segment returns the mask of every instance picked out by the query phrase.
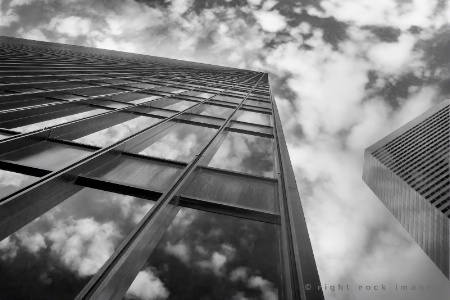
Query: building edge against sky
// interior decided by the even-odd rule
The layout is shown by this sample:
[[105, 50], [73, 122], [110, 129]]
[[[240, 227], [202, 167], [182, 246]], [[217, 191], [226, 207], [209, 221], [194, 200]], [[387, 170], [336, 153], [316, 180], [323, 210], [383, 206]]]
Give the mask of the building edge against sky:
[[[81, 299], [96, 298], [139, 298], [139, 283], [146, 279], [158, 284], [160, 298], [188, 290], [194, 295], [208, 293], [208, 284], [202, 284], [213, 277], [202, 277], [209, 272], [222, 279], [224, 288], [235, 291], [237, 296], [260, 292], [267, 296], [278, 294], [280, 299], [324, 299], [299, 195], [279, 116], [266, 73], [237, 69], [100, 49], [0, 37], [0, 172], [2, 177], [0, 199], [0, 263], [7, 274], [0, 279], [4, 291], [14, 297], [19, 281], [31, 291], [52, 293], [69, 282], [73, 283], [60, 293], [71, 293]], [[183, 269], [200, 282], [172, 282], [175, 271], [181, 274]], [[75, 229], [88, 225], [99, 228], [92, 237]], [[84, 240], [79, 253], [64, 243]], [[19, 262], [28, 260], [40, 273], [35, 274]], [[57, 240], [64, 231], [65, 241]], [[19, 278], [15, 271], [28, 275]], [[219, 242], [214, 234], [223, 235]], [[206, 231], [215, 226], [217, 231]], [[238, 266], [248, 261], [249, 266]]]
[[447, 278], [449, 278], [450, 233], [449, 210], [450, 202], [450, 99], [446, 99], [436, 105], [366, 149], [364, 155], [363, 179], [376, 195]]

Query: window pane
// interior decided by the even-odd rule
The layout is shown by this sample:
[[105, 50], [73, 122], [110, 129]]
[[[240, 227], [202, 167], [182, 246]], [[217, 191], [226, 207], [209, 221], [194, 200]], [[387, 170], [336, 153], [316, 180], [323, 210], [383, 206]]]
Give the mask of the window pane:
[[[274, 225], [185, 208], [181, 208], [172, 224], [153, 253], [128, 290], [125, 298], [130, 299], [273, 299], [278, 299], [278, 262], [277, 237], [277, 227]], [[149, 286], [158, 286], [158, 289], [148, 289]]]
[[189, 162], [194, 156], [200, 152], [202, 148], [206, 145], [216, 131], [216, 129], [186, 124], [181, 124], [173, 127], [171, 131], [161, 139], [154, 143], [149, 147], [139, 153], [141, 154], [168, 159]]
[[182, 95], [195, 96], [195, 97], [206, 98], [204, 99], [214, 96], [214, 94], [210, 93], [195, 91], [190, 91], [182, 94]]
[[154, 204], [147, 200], [85, 188], [7, 238], [0, 242], [0, 278], [2, 299], [30, 299], [30, 295], [35, 299], [73, 299], [114, 252], [119, 245]]
[[159, 119], [149, 117], [140, 116], [133, 119], [113, 126], [99, 131], [77, 139], [74, 141], [76, 142], [102, 147], [108, 146], [133, 134], [151, 126], [152, 125], [162, 120]]
[[5, 154], [0, 156], [0, 160], [7, 160], [14, 161], [18, 163], [45, 169], [50, 170], [56, 170], [67, 166], [87, 156], [93, 151], [77, 147], [45, 141], [11, 152]]
[[229, 132], [213, 158], [209, 164], [209, 166], [219, 168], [245, 173], [269, 177], [274, 177], [273, 151], [273, 143], [272, 139], [268, 138], [244, 134]]
[[270, 115], [266, 114], [258, 113], [249, 111], [241, 110], [239, 115], [238, 116], [237, 120], [240, 121], [244, 122], [257, 124], [262, 125], [270, 126]]
[[100, 109], [94, 109], [92, 110], [72, 115], [62, 117], [50, 120], [40, 122], [33, 124], [23, 126], [14, 128], [14, 130], [16, 130], [22, 132], [28, 132], [37, 130], [58, 125], [76, 120], [103, 113], [107, 111], [108, 110]]
[[216, 96], [212, 99], [223, 101], [231, 102], [235, 103], [239, 103], [244, 99], [235, 97], [219, 95], [217, 96]]
[[198, 103], [191, 101], [189, 101], [179, 100], [178, 102], [165, 107], [163, 108], [179, 111], [181, 111], [193, 106]]
[[244, 104], [249, 105], [265, 108], [271, 109], [269, 108], [271, 108], [271, 104], [267, 102], [257, 101], [251, 100], [247, 99], [249, 100], [246, 100]]
[[38, 179], [37, 177], [30, 176], [18, 173], [2, 170], [0, 170], [0, 199], [26, 186], [30, 184]]
[[203, 115], [216, 117], [227, 118], [230, 116], [233, 111], [233, 109], [228, 108], [215, 105], [203, 105], [202, 108], [206, 108], [199, 114]]

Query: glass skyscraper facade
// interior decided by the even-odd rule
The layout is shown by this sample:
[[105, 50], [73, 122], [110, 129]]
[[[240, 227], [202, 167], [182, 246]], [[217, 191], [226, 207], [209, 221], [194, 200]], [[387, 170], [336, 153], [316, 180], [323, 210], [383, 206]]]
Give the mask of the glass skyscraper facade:
[[450, 100], [446, 99], [365, 150], [363, 179], [414, 239], [423, 250], [445, 275], [449, 278], [449, 264], [450, 244], [449, 240], [450, 194]]
[[271, 92], [267, 73], [98, 49], [0, 37], [0, 298], [8, 299], [324, 299], [302, 208], [276, 105]]

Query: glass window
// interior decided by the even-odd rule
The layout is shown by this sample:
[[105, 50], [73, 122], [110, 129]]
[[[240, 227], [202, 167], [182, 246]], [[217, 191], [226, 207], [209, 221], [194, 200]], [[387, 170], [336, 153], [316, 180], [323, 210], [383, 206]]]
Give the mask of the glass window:
[[223, 101], [235, 103], [239, 103], [244, 99], [235, 97], [220, 95], [218, 95], [213, 98], [213, 99]]
[[0, 199], [32, 183], [39, 178], [35, 177], [18, 173], [2, 170], [0, 170]]
[[130, 185], [137, 186], [155, 191], [163, 191], [170, 187], [178, 176], [185, 166], [182, 164], [156, 160], [149, 158], [140, 158], [123, 155], [96, 169], [88, 175], [106, 180], [123, 183]]
[[86, 96], [96, 96], [110, 94], [121, 92], [123, 92], [123, 91], [108, 87], [94, 87], [90, 88], [82, 89], [77, 89], [73, 91], [74, 94]]
[[277, 226], [265, 223], [186, 208], [181, 208], [173, 222], [152, 254], [126, 293], [125, 299], [274, 299], [278, 299], [278, 260], [277, 235]]
[[96, 132], [80, 138], [74, 140], [75, 142], [101, 147], [105, 147], [113, 144], [131, 135], [151, 126], [152, 125], [160, 121], [160, 119], [142, 116], [138, 116], [138, 117], [102, 130]]
[[235, 131], [239, 132], [239, 130], [243, 130], [250, 131], [258, 133], [271, 134], [273, 134], [273, 128], [271, 127], [262, 126], [254, 124], [249, 123], [245, 123], [234, 121], [232, 121], [230, 127], [231, 131], [233, 131], [233, 129], [237, 129]]
[[245, 173], [269, 177], [274, 177], [273, 149], [273, 139], [251, 135], [232, 132], [228, 132], [226, 137], [209, 164], [209, 166], [224, 169]]
[[32, 124], [18, 127], [17, 127], [13, 129], [22, 132], [28, 132], [37, 130], [58, 125], [69, 122], [96, 115], [106, 112], [108, 110], [100, 109], [95, 109], [87, 111], [67, 116], [57, 118]]
[[240, 110], [240, 112], [237, 118], [238, 121], [244, 122], [257, 124], [261, 125], [270, 126], [270, 115], [248, 111], [242, 110]]
[[145, 89], [152, 89], [157, 87], [161, 87], [158, 85], [146, 83], [133, 83], [128, 86], [135, 87]]
[[218, 106], [216, 105], [204, 105], [201, 107], [205, 109], [199, 114], [203, 115], [216, 117], [227, 118], [231, 115], [234, 110], [230, 108]]
[[215, 95], [211, 93], [202, 92], [198, 91], [190, 91], [182, 94], [184, 95], [193, 96], [203, 98], [209, 98]]
[[4, 133], [0, 133], [0, 140], [5, 139], [10, 137], [12, 136]]
[[29, 99], [17, 101], [14, 101], [8, 102], [8, 100], [2, 99], [2, 103], [0, 103], [0, 110], [13, 109], [25, 107], [38, 105], [57, 102], [55, 101], [57, 100], [53, 100], [45, 98], [37, 98], [33, 99]]
[[82, 289], [114, 252], [120, 244], [143, 217], [153, 207], [153, 202], [147, 200], [85, 188], [0, 242], [0, 277], [2, 298], [9, 299], [30, 299], [30, 295], [35, 299], [74, 299]]
[[270, 109], [271, 107], [270, 103], [266, 102], [250, 100], [249, 99], [245, 101], [244, 104], [249, 105], [265, 108], [266, 108]]
[[200, 152], [203, 147], [207, 144], [217, 130], [215, 129], [187, 124], [178, 124], [172, 127], [169, 133], [151, 145], [151, 146], [140, 152], [140, 154], [163, 158], [173, 160], [177, 160], [187, 162], [191, 160], [194, 156]]
[[87, 156], [93, 151], [77, 147], [51, 142], [45, 141], [4, 154], [0, 156], [0, 160], [8, 160], [27, 165], [45, 169], [48, 170], [57, 170], [67, 166]]
[[181, 100], [178, 100], [177, 103], [172, 104], [165, 107], [163, 108], [167, 109], [179, 111], [185, 110], [197, 104], [197, 102]]
[[117, 95], [114, 95], [111, 99], [116, 101], [127, 102], [135, 103], [135, 104], [144, 102], [159, 98], [161, 96], [157, 96], [139, 93], [135, 93], [129, 92], [130, 93], [125, 93]]

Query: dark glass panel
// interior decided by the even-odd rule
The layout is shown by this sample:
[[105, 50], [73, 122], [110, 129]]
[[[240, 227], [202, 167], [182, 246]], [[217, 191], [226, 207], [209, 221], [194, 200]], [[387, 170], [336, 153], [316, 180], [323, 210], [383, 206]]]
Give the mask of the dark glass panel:
[[89, 176], [98, 177], [102, 179], [136, 186], [156, 191], [163, 191], [167, 188], [170, 187], [184, 167], [183, 165], [160, 161], [156, 160], [132, 157], [123, 155], [116, 159], [90, 173]]
[[225, 172], [221, 170], [205, 168], [197, 168], [181, 189], [181, 194], [184, 196], [208, 200], [260, 210], [267, 211], [274, 213], [278, 211], [276, 203], [277, 194], [276, 183], [274, 180], [265, 180], [260, 178], [256, 178], [237, 173]]
[[268, 127], [264, 126], [264, 127], [259, 125], [247, 123], [243, 123], [234, 121], [232, 121], [230, 127], [231, 128], [237, 129], [240, 130], [245, 130], [255, 132], [268, 134], [272, 134], [272, 127]]
[[232, 132], [228, 132], [225, 139], [209, 164], [209, 166], [245, 173], [269, 177], [274, 177], [273, 149], [273, 139], [251, 135]]
[[128, 86], [134, 87], [146, 89], [152, 89], [157, 87], [161, 87], [158, 85], [147, 83], [133, 83]]
[[123, 92], [123, 91], [116, 89], [108, 87], [93, 87], [91, 88], [81, 89], [77, 89], [73, 91], [74, 94], [86, 96], [96, 96], [110, 94], [121, 92]]
[[271, 109], [269, 108], [271, 108], [271, 104], [267, 102], [258, 101], [250, 100], [249, 99], [245, 101], [244, 104], [249, 105], [265, 108]]
[[37, 177], [30, 176], [18, 173], [2, 170], [0, 170], [0, 199], [26, 186], [30, 184], [38, 179]]
[[13, 129], [22, 132], [28, 132], [37, 130], [58, 125], [69, 122], [96, 115], [106, 112], [108, 110], [102, 109], [94, 109], [87, 111], [67, 116], [57, 118], [28, 125], [17, 127]]
[[112, 108], [119, 108], [127, 107], [131, 106], [126, 104], [110, 101], [105, 100], [101, 99], [97, 99], [93, 100], [87, 101], [84, 103], [90, 103], [104, 106]]
[[184, 161], [186, 162], [191, 160], [194, 156], [200, 152], [203, 147], [207, 144], [216, 131], [216, 129], [186, 124], [179, 124], [172, 127], [170, 131], [163, 137], [144, 150], [140, 152], [140, 154], [174, 160]]
[[160, 96], [157, 96], [140, 93], [136, 93], [128, 92], [130, 93], [125, 93], [117, 95], [115, 95], [110, 99], [123, 102], [130, 102], [135, 104], [153, 100], [154, 99], [160, 98]]
[[278, 263], [277, 234], [277, 229], [275, 225], [185, 208], [181, 208], [178, 214], [155, 250], [128, 290], [125, 299], [170, 299], [174, 300], [203, 299], [278, 299]]
[[37, 97], [33, 99], [22, 100], [24, 101], [4, 102], [0, 103], [0, 110], [3, 110], [21, 108], [31, 106], [39, 105], [43, 104], [52, 103], [56, 102], [58, 100], [53, 100], [46, 98], [39, 98]]
[[248, 111], [242, 110], [240, 110], [240, 112], [237, 118], [238, 121], [257, 124], [261, 125], [270, 126], [271, 124], [270, 119], [270, 115]]
[[74, 299], [81, 290], [113, 253], [119, 245], [142, 218], [153, 206], [153, 202], [137, 198], [85, 188], [7, 238], [0, 242], [0, 267], [1, 297], [5, 299]]
[[138, 116], [138, 117], [102, 130], [96, 132], [80, 138], [76, 139], [75, 142], [83, 143], [100, 147], [105, 147], [117, 142], [133, 134], [151, 126], [152, 125], [162, 120], [154, 118], [142, 116]]
[[87, 156], [93, 151], [77, 147], [51, 142], [45, 141], [23, 148], [5, 154], [0, 156], [0, 160], [8, 160], [27, 165], [50, 170], [57, 170], [67, 166]]

